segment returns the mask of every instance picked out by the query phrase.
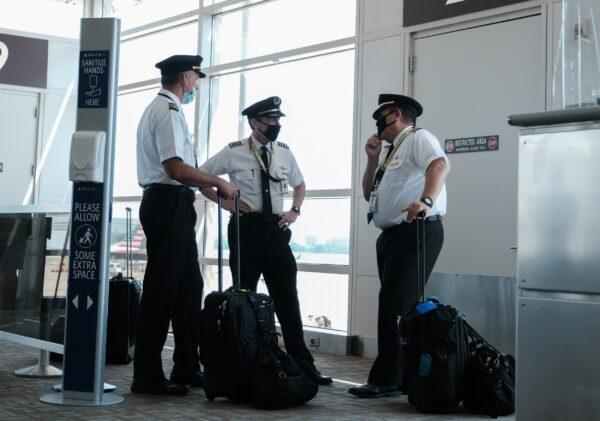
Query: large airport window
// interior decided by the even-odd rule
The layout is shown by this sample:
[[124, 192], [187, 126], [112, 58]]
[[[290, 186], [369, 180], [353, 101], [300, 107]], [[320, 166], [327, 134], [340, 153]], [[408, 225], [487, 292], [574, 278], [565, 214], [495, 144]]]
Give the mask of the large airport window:
[[182, 25], [123, 41], [121, 43], [119, 75], [119, 85], [125, 85], [160, 77], [160, 71], [154, 67], [156, 63], [174, 54], [197, 54], [198, 42], [198, 21]]
[[137, 129], [139, 121], [145, 108], [152, 100], [156, 94], [157, 88], [126, 94], [122, 94], [118, 96], [117, 108], [117, 122], [115, 144], [114, 184], [113, 191], [114, 196], [126, 196], [141, 195], [141, 190], [137, 181], [137, 160], [136, 155], [137, 133]]
[[272, 95], [282, 97], [282, 109], [287, 116], [281, 119], [283, 128], [279, 139], [288, 144], [293, 152], [305, 177], [307, 189], [339, 189], [350, 188], [353, 124], [354, 50], [350, 50], [297, 61], [211, 78], [211, 117], [209, 147], [209, 155], [216, 153], [230, 142], [250, 135], [250, 129], [245, 119], [241, 117], [241, 109], [254, 102]]
[[[147, 259], [146, 250], [146, 240], [143, 229], [139, 220], [139, 210], [140, 202], [119, 202], [113, 204], [110, 247], [110, 256], [109, 276], [112, 277], [120, 273], [127, 276], [127, 254], [128, 250], [127, 241], [128, 237], [132, 240], [129, 250], [132, 260], [132, 274], [135, 279], [139, 280], [143, 280]], [[131, 208], [131, 226], [129, 227], [127, 223], [127, 208]]]
[[[303, 325], [308, 326], [343, 331], [347, 331], [348, 305], [348, 275], [342, 274], [331, 274], [307, 272], [298, 272], [297, 281], [297, 287]], [[204, 282], [204, 294], [206, 295], [218, 289], [218, 273], [217, 266], [211, 265], [205, 265], [202, 270]], [[232, 277], [229, 267], [223, 267], [223, 285], [225, 289], [232, 285]], [[268, 294], [268, 290], [262, 276], [257, 285], [257, 292]]]
[[[329, 198], [307, 199], [302, 208], [302, 214], [298, 219], [296, 223], [291, 226], [292, 233], [291, 248], [298, 263], [337, 265], [349, 265], [350, 198], [342, 198]], [[211, 258], [217, 257], [218, 249], [216, 204], [208, 203], [207, 220], [207, 226], [205, 256]], [[229, 212], [223, 211], [223, 241], [225, 252], [224, 257], [228, 259], [229, 251], [227, 239], [227, 225], [229, 221]], [[284, 207], [287, 211], [291, 206], [291, 200], [286, 200]]]
[[325, 42], [355, 36], [355, 0], [302, 0], [277, 0], [264, 2], [214, 16], [213, 21], [213, 65], [222, 64]]
[[200, 4], [200, 0], [178, 0], [174, 1], [156, 0], [133, 1], [129, 0], [113, 0], [113, 12], [115, 16], [122, 19], [122, 30], [126, 30], [144, 25], [194, 10], [198, 10]]

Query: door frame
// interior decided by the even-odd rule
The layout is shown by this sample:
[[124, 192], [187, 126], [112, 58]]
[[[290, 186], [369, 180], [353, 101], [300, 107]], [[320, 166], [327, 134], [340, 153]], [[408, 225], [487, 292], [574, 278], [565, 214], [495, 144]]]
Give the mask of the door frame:
[[[476, 20], [468, 21], [445, 26], [437, 27], [409, 32], [405, 39], [405, 44], [404, 67], [408, 70], [404, 72], [404, 87], [405, 95], [412, 96], [414, 92], [414, 74], [418, 69], [418, 56], [415, 50], [415, 41], [419, 39], [437, 36], [476, 28], [486, 26], [494, 25], [509, 21], [527, 18], [534, 16], [540, 16], [541, 21], [540, 30], [540, 68], [543, 69], [544, 75], [548, 75], [548, 67], [551, 67], [549, 59], [552, 60], [552, 52], [548, 50], [547, 30], [552, 30], [552, 24], [547, 20], [552, 18], [550, 14], [551, 5], [545, 4], [541, 5], [488, 17]], [[547, 85], [546, 77], [540, 77], [540, 85], [543, 95], [540, 99], [540, 104], [543, 104], [541, 111], [545, 110], [549, 99], [550, 92]], [[410, 71], [410, 64], [414, 57], [415, 71]]]
[[22, 87], [11, 85], [0, 84], [0, 93], [8, 93], [24, 95], [31, 95], [37, 97], [37, 109], [34, 146], [33, 155], [33, 172], [32, 176], [33, 182], [32, 192], [30, 202], [25, 204], [21, 203], [17, 205], [29, 205], [36, 204], [39, 193], [38, 173], [39, 169], [39, 163], [41, 159], [43, 139], [43, 124], [39, 124], [43, 121], [43, 115], [45, 100], [45, 92], [41, 89]]

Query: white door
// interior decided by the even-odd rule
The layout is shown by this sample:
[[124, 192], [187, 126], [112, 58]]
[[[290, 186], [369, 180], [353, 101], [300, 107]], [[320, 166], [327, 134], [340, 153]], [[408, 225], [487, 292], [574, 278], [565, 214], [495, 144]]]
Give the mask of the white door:
[[516, 242], [517, 200], [517, 152], [518, 130], [506, 124], [510, 114], [540, 111], [544, 108], [543, 84], [544, 76], [541, 43], [541, 16], [529, 17], [432, 36], [416, 37], [414, 44], [415, 66], [413, 96], [424, 105], [424, 115], [416, 124], [435, 134], [444, 146], [444, 140], [451, 139], [499, 135], [498, 151], [449, 154], [452, 169], [447, 182], [448, 202], [448, 214], [444, 221], [445, 241], [435, 272], [515, 277], [516, 273], [516, 252], [510, 249]]
[[37, 135], [39, 94], [35, 93], [0, 90], [0, 205], [18, 205], [32, 203], [34, 187], [34, 172], [36, 157], [36, 147]]

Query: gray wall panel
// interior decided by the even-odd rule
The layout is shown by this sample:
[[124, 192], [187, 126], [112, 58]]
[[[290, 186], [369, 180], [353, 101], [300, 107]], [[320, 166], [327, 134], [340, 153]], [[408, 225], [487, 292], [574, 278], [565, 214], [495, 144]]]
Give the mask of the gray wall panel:
[[515, 354], [515, 333], [516, 329], [515, 314], [516, 290], [514, 278], [470, 275], [461, 275], [442, 273], [433, 273], [429, 281], [426, 290], [426, 294], [435, 296], [443, 302], [454, 306], [458, 311], [466, 316], [469, 323], [487, 340], [502, 352]]
[[518, 350], [519, 354], [517, 373], [517, 419], [531, 421], [562, 420], [600, 420], [600, 364], [598, 364], [598, 350], [600, 346], [600, 303], [568, 302], [544, 299], [519, 298]]

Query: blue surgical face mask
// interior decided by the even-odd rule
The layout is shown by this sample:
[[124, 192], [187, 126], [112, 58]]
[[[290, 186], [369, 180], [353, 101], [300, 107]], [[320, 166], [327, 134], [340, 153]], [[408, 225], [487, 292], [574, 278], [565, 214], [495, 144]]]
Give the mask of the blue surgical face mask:
[[194, 101], [195, 97], [195, 92], [193, 89], [192, 92], [184, 92], [183, 98], [182, 100], [182, 104], [188, 104]]
[[[185, 84], [184, 86], [184, 93], [182, 101], [182, 104], [188, 104], [194, 101], [195, 97], [195, 88], [194, 90], [193, 86], [191, 92], [189, 92], [185, 91]], [[187, 76], [184, 76], [188, 82]]]

